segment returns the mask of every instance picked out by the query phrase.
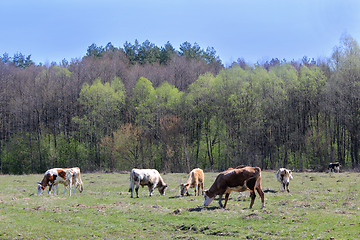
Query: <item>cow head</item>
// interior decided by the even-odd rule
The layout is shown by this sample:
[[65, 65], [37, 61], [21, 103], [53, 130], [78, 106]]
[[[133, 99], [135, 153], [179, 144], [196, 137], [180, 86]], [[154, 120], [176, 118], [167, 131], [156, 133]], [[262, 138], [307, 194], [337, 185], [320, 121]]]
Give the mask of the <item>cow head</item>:
[[165, 191], [167, 190], [168, 185], [166, 184], [158, 188], [159, 192], [161, 195], [165, 195]]
[[180, 190], [181, 196], [184, 196], [187, 192], [190, 185], [191, 184], [186, 184], [182, 183], [180, 186]]
[[40, 195], [44, 190], [45, 188], [42, 184], [41, 186], [41, 182], [38, 182], [37, 188], [38, 190], [38, 195]]
[[289, 179], [292, 180], [293, 178], [292, 174], [292, 170], [289, 170]]
[[209, 190], [206, 190], [204, 193], [204, 206], [207, 206], [214, 200], [215, 196], [210, 197], [211, 195], [209, 192]]
[[284, 185], [288, 185], [290, 180], [294, 179], [293, 178], [292, 175], [292, 171], [290, 170], [285, 169], [281, 174], [281, 178]]

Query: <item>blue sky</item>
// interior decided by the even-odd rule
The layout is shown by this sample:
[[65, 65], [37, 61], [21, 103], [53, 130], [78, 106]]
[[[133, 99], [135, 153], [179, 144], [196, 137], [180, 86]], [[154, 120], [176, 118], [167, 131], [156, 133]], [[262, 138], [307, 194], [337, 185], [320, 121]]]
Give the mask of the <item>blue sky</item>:
[[115, 0], [12, 0], [0, 2], [0, 10], [2, 22], [0, 29], [0, 55], [6, 52], [12, 57], [14, 53], [31, 54], [31, 59], [37, 63], [59, 62], [64, 58], [69, 61], [74, 58], [80, 58], [84, 56], [88, 47], [93, 43], [99, 46], [105, 46], [109, 41], [116, 47], [122, 47], [126, 40], [133, 44], [136, 38], [142, 44], [146, 39], [160, 47], [169, 41], [176, 50], [185, 40], [192, 44], [197, 43], [203, 48], [214, 47], [224, 64], [227, 65], [239, 58], [244, 58], [246, 62], [254, 63], [279, 58], [289, 60], [298, 60], [305, 56], [316, 59], [330, 57], [334, 46], [338, 45], [341, 35], [345, 33], [351, 35], [355, 40], [360, 41], [360, 0], [342, 0], [338, 1], [326, 0], [231, 0], [189, 0], [176, 1], [166, 0], [133, 0], [129, 1]]

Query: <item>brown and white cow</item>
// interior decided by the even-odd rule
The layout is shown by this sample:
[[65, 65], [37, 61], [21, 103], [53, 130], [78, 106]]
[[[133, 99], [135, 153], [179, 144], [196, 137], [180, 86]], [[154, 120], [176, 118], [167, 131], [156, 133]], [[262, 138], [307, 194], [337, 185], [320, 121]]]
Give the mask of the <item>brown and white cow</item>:
[[[73, 193], [75, 193], [77, 188], [78, 188], [80, 193], [83, 191], [83, 183], [81, 179], [80, 170], [80, 168], [79, 167], [76, 167], [72, 168], [64, 168], [65, 171], [69, 170], [73, 171], [74, 175], [73, 173], [72, 185], [75, 185]], [[53, 189], [55, 195], [55, 186], [58, 195], [58, 184], [54, 184]], [[63, 195], [66, 192], [67, 186], [65, 186], [65, 189]]]
[[[260, 196], [262, 203], [262, 208], [266, 207], [265, 206], [264, 199], [264, 193], [261, 188], [261, 169], [258, 167], [252, 167], [246, 166], [239, 169], [229, 169], [220, 173], [215, 180], [215, 181], [208, 191], [207, 189], [204, 194], [204, 206], [208, 206], [218, 194], [219, 196], [219, 203], [220, 207], [226, 208], [227, 202], [232, 191], [243, 192], [249, 190], [251, 198], [250, 208], [252, 208], [254, 201], [256, 197], [255, 190], [256, 189]], [[225, 194], [225, 203], [223, 207], [222, 203], [222, 195]]]
[[38, 182], [38, 193], [39, 195], [44, 191], [47, 186], [49, 186], [49, 190], [48, 192], [50, 195], [51, 189], [51, 188], [60, 183], [65, 185], [65, 190], [63, 193], [64, 195], [66, 191], [66, 187], [69, 186], [69, 196], [71, 196], [71, 189], [73, 178], [74, 172], [70, 169], [57, 168], [53, 168], [46, 171], [43, 178], [41, 182]]
[[195, 197], [197, 193], [198, 197], [200, 194], [200, 188], [202, 189], [201, 192], [203, 192], [204, 188], [204, 175], [203, 170], [199, 168], [194, 168], [189, 174], [189, 176], [186, 182], [181, 184], [180, 183], [180, 188], [181, 196], [184, 196], [186, 193], [188, 197], [189, 195], [188, 189], [191, 188], [195, 188]]
[[293, 179], [292, 172], [292, 171], [285, 168], [281, 168], [277, 171], [276, 175], [277, 181], [281, 183], [282, 184], [282, 188], [281, 191], [284, 191], [286, 187], [287, 192], [291, 192], [289, 190], [289, 181]]
[[137, 198], [139, 198], [138, 193], [138, 191], [140, 184], [143, 188], [145, 185], [149, 187], [150, 196], [151, 198], [154, 188], [158, 188], [159, 192], [161, 195], [165, 195], [165, 192], [168, 186], [163, 180], [158, 171], [154, 169], [135, 169], [135, 168], [131, 170], [130, 177], [130, 183], [129, 192], [131, 192], [131, 198], [133, 198], [133, 196], [134, 186], [136, 192]]

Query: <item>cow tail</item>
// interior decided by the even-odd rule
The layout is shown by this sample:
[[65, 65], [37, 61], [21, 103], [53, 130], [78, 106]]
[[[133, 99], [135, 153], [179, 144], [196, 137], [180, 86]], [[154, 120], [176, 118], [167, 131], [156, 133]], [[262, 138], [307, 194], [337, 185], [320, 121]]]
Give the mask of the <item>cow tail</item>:
[[261, 169], [258, 167], [255, 168], [256, 174], [255, 178], [256, 178], [255, 188], [259, 187], [261, 184]]
[[132, 191], [133, 177], [134, 172], [132, 171], [131, 170], [130, 177], [130, 181], [129, 192], [131, 192]]

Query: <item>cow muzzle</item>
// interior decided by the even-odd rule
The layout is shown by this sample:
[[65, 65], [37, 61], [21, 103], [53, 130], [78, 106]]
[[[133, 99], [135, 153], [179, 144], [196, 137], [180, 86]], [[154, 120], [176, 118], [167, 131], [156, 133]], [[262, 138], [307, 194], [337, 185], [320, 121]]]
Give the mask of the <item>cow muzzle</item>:
[[38, 195], [40, 195], [44, 190], [43, 186], [40, 184], [39, 183], [37, 187], [38, 191]]
[[212, 201], [213, 201], [215, 197], [210, 198], [210, 197], [205, 194], [207, 193], [204, 193], [204, 205], [205, 207], [209, 206]]

